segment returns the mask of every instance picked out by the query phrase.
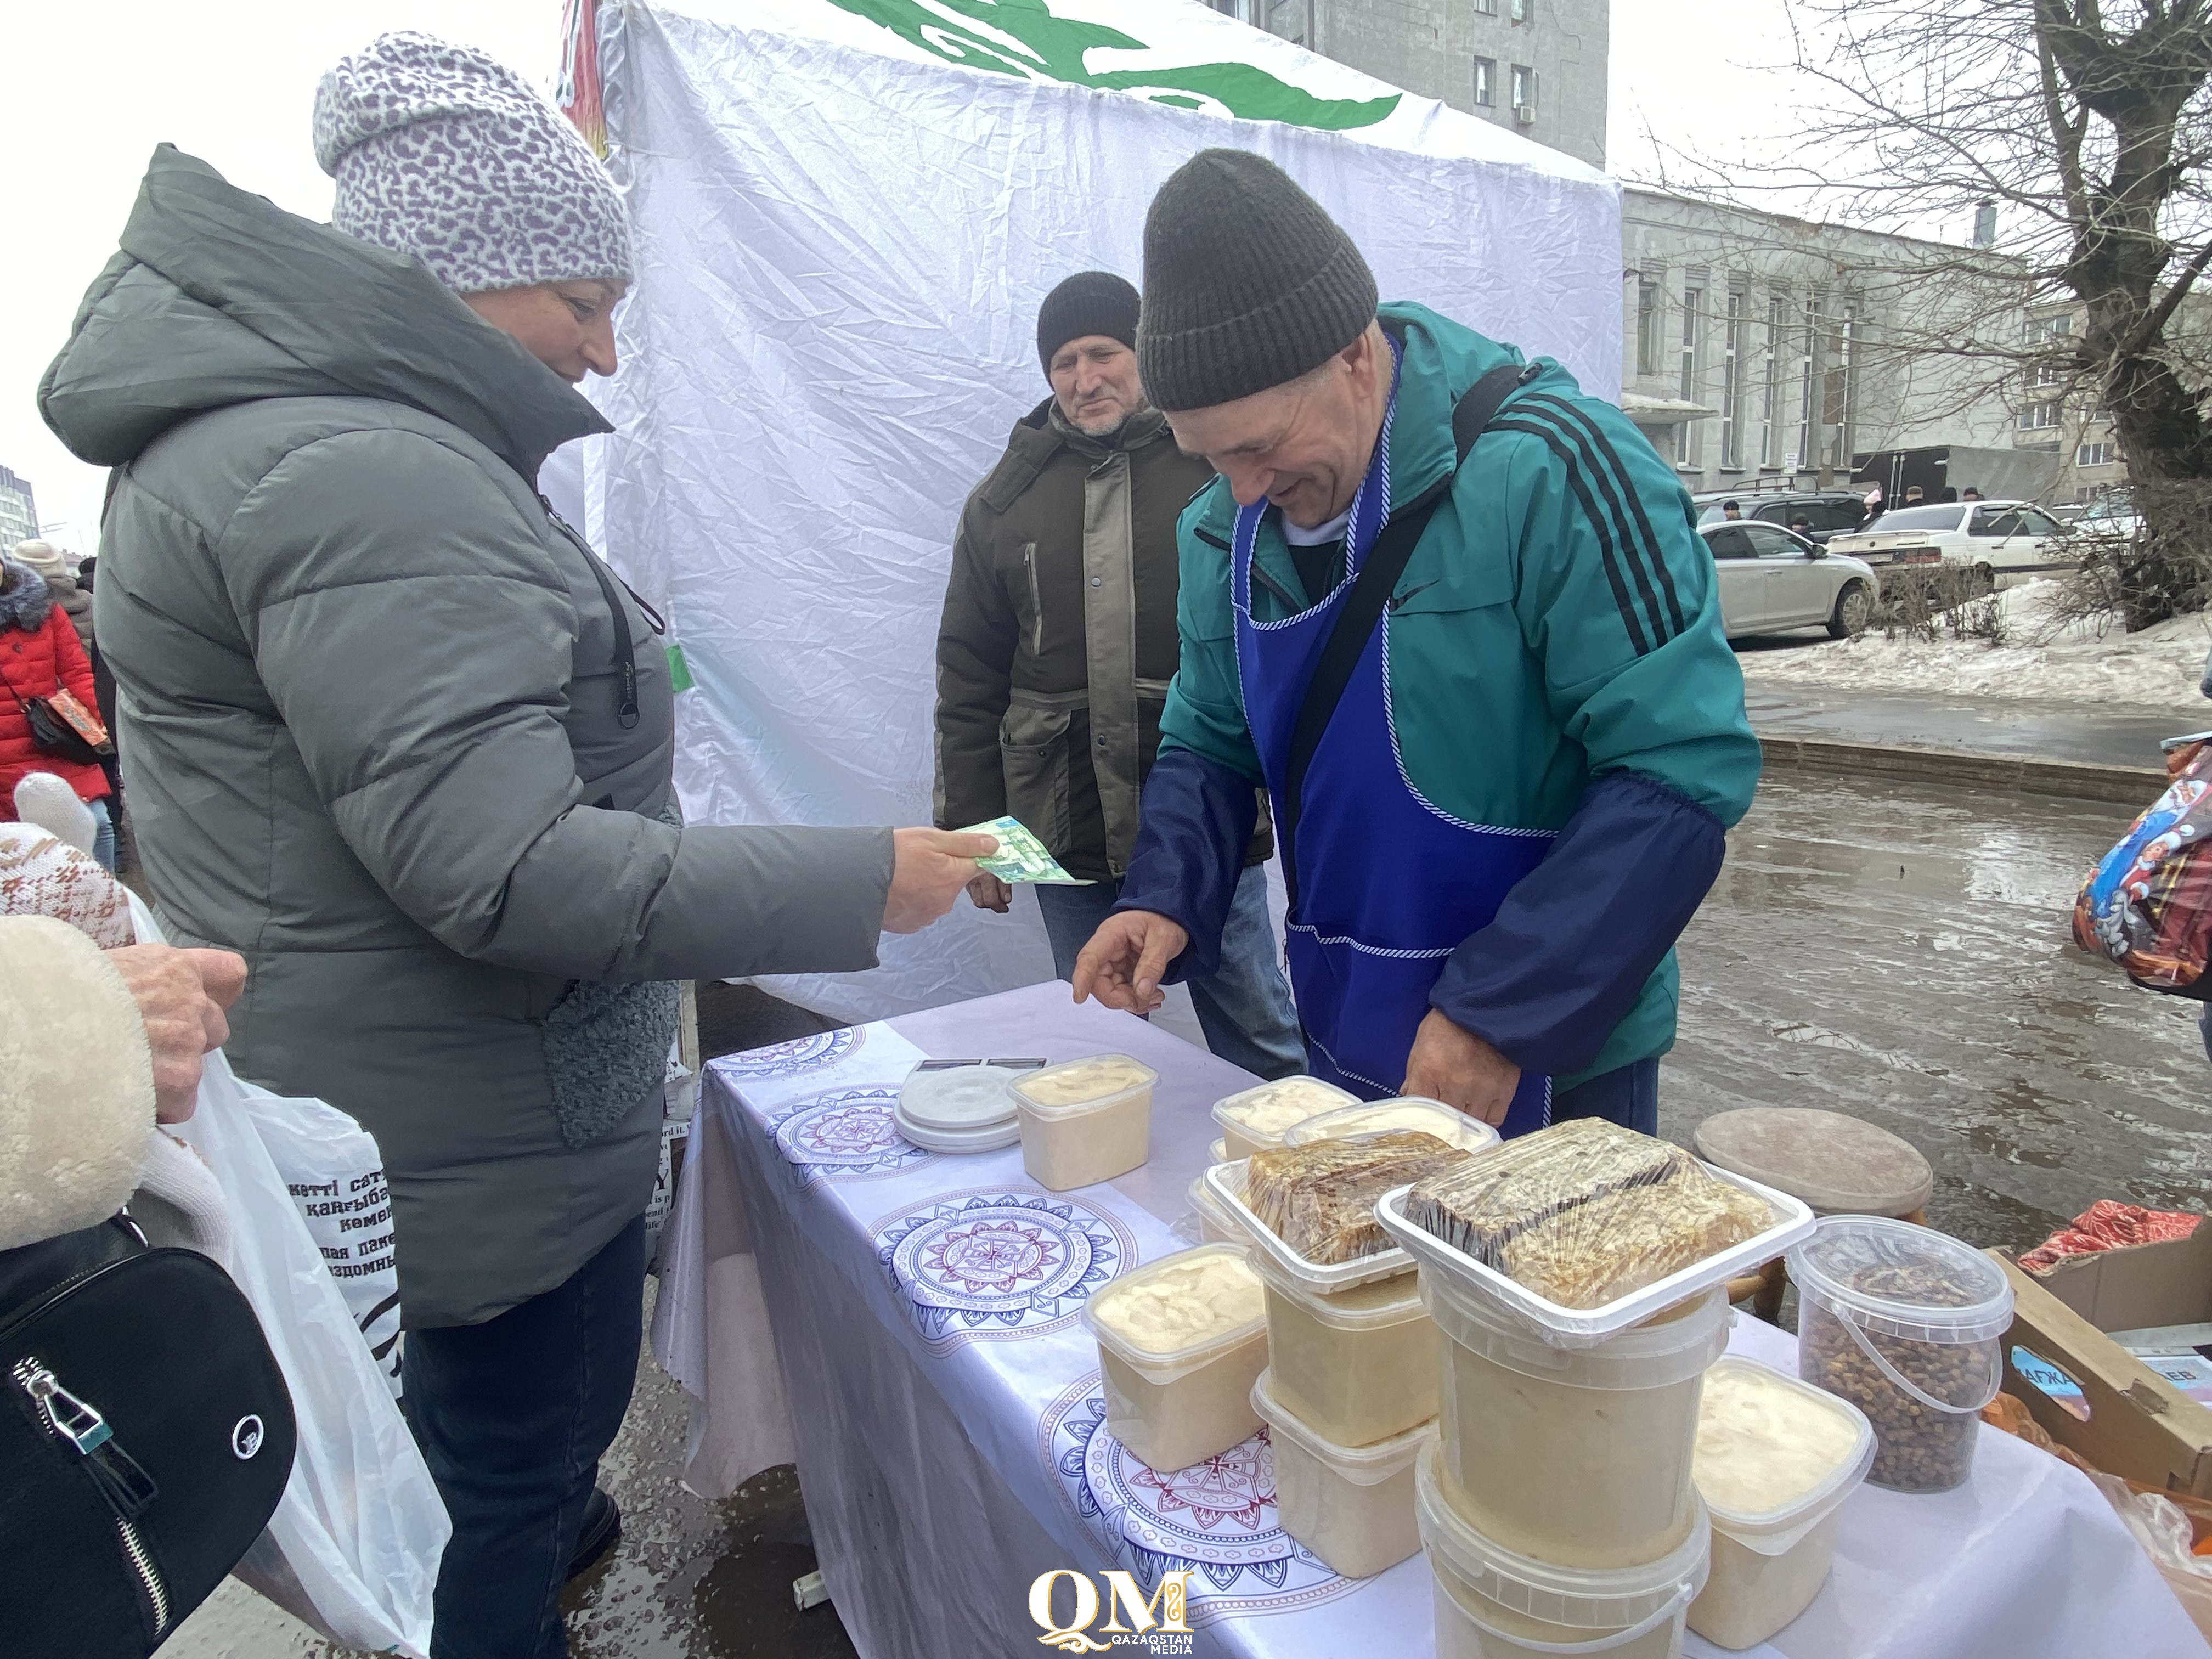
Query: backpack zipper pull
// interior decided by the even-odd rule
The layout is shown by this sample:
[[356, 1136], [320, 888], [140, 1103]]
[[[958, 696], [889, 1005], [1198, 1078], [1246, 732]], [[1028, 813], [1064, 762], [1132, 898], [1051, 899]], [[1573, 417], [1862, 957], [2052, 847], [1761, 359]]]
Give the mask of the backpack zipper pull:
[[53, 1432], [72, 1443], [80, 1454], [88, 1455], [113, 1437], [112, 1430], [98, 1410], [63, 1389], [54, 1374], [33, 1358], [27, 1356], [14, 1369], [15, 1378], [39, 1407]]
[[158, 1484], [114, 1437], [112, 1427], [95, 1407], [64, 1389], [53, 1372], [34, 1358], [27, 1356], [15, 1366], [12, 1375], [36, 1404], [54, 1433], [72, 1445], [85, 1460], [85, 1468], [119, 1519], [129, 1522], [140, 1516], [159, 1494]]

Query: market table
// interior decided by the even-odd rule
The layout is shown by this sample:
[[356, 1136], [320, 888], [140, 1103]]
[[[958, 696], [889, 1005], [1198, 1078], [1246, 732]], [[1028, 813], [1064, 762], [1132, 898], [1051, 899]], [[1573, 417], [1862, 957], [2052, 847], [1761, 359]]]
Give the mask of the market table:
[[[1073, 1001], [1059, 981], [731, 1056], [710, 1063], [668, 1232], [653, 1334], [656, 1355], [694, 1400], [687, 1482], [711, 1497], [781, 1462], [798, 1462], [823, 1578], [855, 1648], [868, 1659], [966, 1659], [1036, 1650], [1029, 1589], [1041, 1573], [1124, 1569], [1149, 1591], [1163, 1567], [1193, 1567], [1188, 1653], [1328, 1659], [1370, 1651], [1416, 1658], [1433, 1652], [1430, 1573], [1419, 1555], [1367, 1581], [1340, 1579], [1278, 1529], [1265, 1434], [1190, 1470], [1156, 1474], [1104, 1433], [1097, 1349], [1079, 1315], [1096, 1287], [1137, 1264], [1188, 1246], [1187, 1191], [1216, 1132], [1209, 1106], [1254, 1079], [1133, 1017]], [[1835, 1573], [1810, 1608], [1756, 1656], [1788, 1659], [2206, 1659], [2208, 1650], [2152, 1565], [2087, 1480], [2051, 1455], [1994, 1430], [1980, 1436], [1972, 1479], [1952, 1493], [1911, 1497], [1864, 1486], [1844, 1504]], [[1109, 1049], [1130, 1053], [1158, 1071], [1149, 1163], [1113, 1182], [1054, 1194], [1026, 1178], [1018, 1146], [965, 1158], [930, 1153], [905, 1142], [890, 1122], [899, 1083], [920, 1058], [1034, 1055], [1057, 1061]], [[1730, 1349], [1795, 1371], [1794, 1338], [1739, 1315]], [[1689, 1653], [1720, 1655], [1692, 1634]]]

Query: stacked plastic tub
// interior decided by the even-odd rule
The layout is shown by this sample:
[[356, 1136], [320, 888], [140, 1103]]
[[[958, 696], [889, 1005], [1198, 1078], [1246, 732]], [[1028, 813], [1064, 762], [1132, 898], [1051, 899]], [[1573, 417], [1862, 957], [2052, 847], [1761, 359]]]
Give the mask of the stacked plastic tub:
[[1625, 1659], [1667, 1659], [1680, 1651], [1688, 1609], [1706, 1582], [1711, 1543], [1708, 1514], [1692, 1478], [1703, 1377], [1726, 1347], [1730, 1318], [1724, 1282], [1747, 1261], [1764, 1261], [1811, 1231], [1811, 1212], [1787, 1195], [1722, 1174], [1768, 1203], [1775, 1224], [1753, 1238], [1593, 1310], [1572, 1310], [1551, 1302], [1406, 1220], [1407, 1188], [1386, 1195], [1377, 1216], [1419, 1265], [1419, 1293], [1441, 1334], [1440, 1434], [1416, 1468], [1418, 1522], [1434, 1577], [1437, 1659], [1504, 1659], [1565, 1651]]
[[[1249, 1395], [1253, 1411], [1269, 1425], [1279, 1516], [1285, 1530], [1338, 1573], [1354, 1577], [1373, 1575], [1419, 1551], [1414, 1463], [1438, 1413], [1437, 1343], [1408, 1255], [1399, 1248], [1332, 1265], [1310, 1262], [1258, 1220], [1243, 1203], [1247, 1162], [1216, 1165], [1203, 1176], [1201, 1215], [1244, 1242], [1265, 1292], [1269, 1360]], [[1291, 1145], [1330, 1137], [1331, 1119], [1352, 1119], [1352, 1133], [1416, 1127], [1474, 1149], [1496, 1143], [1495, 1132], [1433, 1103], [1354, 1103], [1289, 1128]], [[1387, 1125], [1367, 1122], [1364, 1115], [1387, 1107], [1399, 1112]]]

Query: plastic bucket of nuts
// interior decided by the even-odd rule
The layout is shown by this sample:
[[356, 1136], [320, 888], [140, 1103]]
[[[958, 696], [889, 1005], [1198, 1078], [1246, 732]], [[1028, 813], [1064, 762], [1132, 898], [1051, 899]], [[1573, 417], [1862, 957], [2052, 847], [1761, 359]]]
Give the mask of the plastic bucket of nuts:
[[1925, 1227], [1886, 1218], [1846, 1215], [1822, 1218], [1814, 1236], [1789, 1252], [1789, 1269], [1800, 1291], [1799, 1376], [1859, 1407], [1874, 1426], [1878, 1447], [1869, 1481], [1904, 1492], [1935, 1492], [1960, 1486], [1970, 1473], [1981, 1408], [1995, 1396], [2002, 1380], [2002, 1339], [2011, 1322], [2014, 1297], [1997, 1264], [1958, 1240]]

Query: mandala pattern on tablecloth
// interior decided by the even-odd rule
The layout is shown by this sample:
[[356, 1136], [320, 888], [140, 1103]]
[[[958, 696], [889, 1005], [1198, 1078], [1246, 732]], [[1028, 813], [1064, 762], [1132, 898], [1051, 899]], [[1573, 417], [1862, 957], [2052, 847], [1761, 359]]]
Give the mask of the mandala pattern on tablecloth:
[[866, 1045], [866, 1033], [865, 1027], [851, 1027], [810, 1036], [781, 1043], [720, 1057], [710, 1063], [726, 1075], [741, 1078], [771, 1078], [795, 1076], [825, 1069], [847, 1059]]
[[1281, 1530], [1277, 1516], [1272, 1452], [1265, 1426], [1233, 1449], [1183, 1470], [1155, 1473], [1127, 1450], [1105, 1425], [1105, 1402], [1097, 1372], [1071, 1385], [1048, 1408], [1041, 1425], [1042, 1447], [1062, 1498], [1115, 1564], [1125, 1566], [1148, 1592], [1167, 1571], [1190, 1569], [1188, 1620], [1199, 1626], [1225, 1618], [1315, 1605], [1357, 1589], [1363, 1581], [1343, 1579]]
[[770, 1115], [765, 1121], [778, 1149], [804, 1182], [873, 1177], [900, 1172], [934, 1159], [938, 1156], [910, 1143], [897, 1131], [893, 1111], [900, 1092], [896, 1085], [836, 1090], [811, 1097]]
[[1134, 1255], [1134, 1239], [1120, 1221], [1081, 1200], [1028, 1190], [988, 1188], [943, 1194], [926, 1206], [902, 1212], [872, 1228], [878, 1260], [922, 1337], [941, 1353], [971, 1340], [1039, 1336], [1071, 1324], [1094, 1289], [1111, 1279]]

